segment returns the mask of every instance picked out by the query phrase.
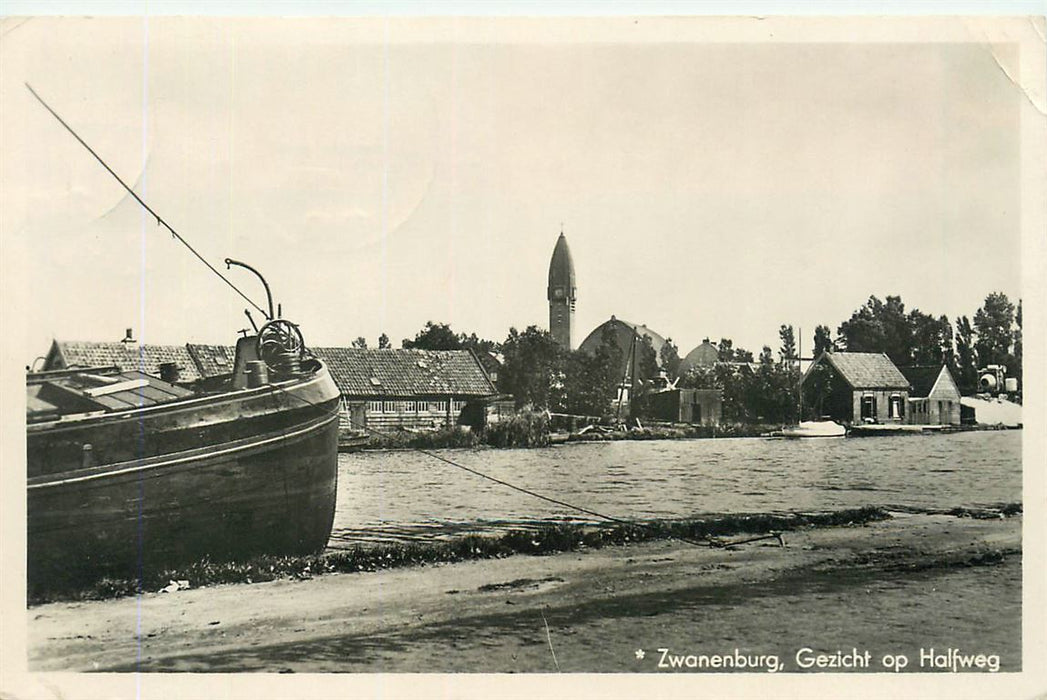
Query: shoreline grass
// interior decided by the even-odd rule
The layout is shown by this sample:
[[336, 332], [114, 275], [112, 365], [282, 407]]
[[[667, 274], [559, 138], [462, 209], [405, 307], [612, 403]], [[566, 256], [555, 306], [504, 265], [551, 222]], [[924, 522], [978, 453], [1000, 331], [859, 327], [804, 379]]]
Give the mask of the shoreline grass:
[[251, 583], [285, 579], [305, 579], [328, 573], [369, 572], [411, 566], [508, 557], [519, 554], [542, 555], [670, 539], [700, 540], [711, 546], [724, 546], [716, 539], [736, 535], [750, 535], [810, 528], [862, 525], [891, 517], [885, 508], [868, 507], [823, 513], [760, 514], [721, 515], [698, 519], [641, 521], [603, 526], [568, 523], [551, 523], [535, 529], [513, 530], [501, 535], [465, 535], [451, 540], [401, 543], [361, 544], [349, 549], [304, 556], [260, 556], [244, 562], [216, 562], [205, 559], [185, 566], [146, 573], [141, 579], [110, 577], [52, 587], [41, 584], [33, 587], [27, 601], [30, 606], [51, 602], [77, 600], [102, 600], [158, 591], [172, 581], [188, 581], [191, 588], [230, 583]]

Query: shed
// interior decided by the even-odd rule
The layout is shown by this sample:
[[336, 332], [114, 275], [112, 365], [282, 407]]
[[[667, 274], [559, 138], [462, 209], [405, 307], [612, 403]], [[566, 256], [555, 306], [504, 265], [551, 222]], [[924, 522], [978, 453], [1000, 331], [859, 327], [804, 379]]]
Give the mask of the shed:
[[910, 383], [909, 406], [907, 422], [911, 424], [936, 425], [961, 425], [961, 395], [955, 380], [947, 366], [943, 365], [915, 365], [898, 368]]

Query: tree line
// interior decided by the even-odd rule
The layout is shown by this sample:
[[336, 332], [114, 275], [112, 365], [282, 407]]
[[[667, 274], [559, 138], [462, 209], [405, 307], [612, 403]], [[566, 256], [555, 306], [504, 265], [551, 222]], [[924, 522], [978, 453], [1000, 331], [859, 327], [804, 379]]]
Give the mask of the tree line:
[[[518, 406], [576, 415], [605, 416], [612, 414], [619, 386], [628, 379], [636, 397], [654, 389], [654, 379], [663, 374], [679, 388], [712, 389], [720, 390], [724, 420], [740, 423], [789, 423], [798, 419], [799, 360], [794, 328], [787, 324], [780, 325], [777, 352], [765, 344], [758, 355], [722, 337], [717, 345], [717, 361], [711, 366], [694, 366], [681, 373], [681, 357], [671, 337], [657, 353], [649, 336], [636, 337], [632, 347], [620, 347], [614, 331], [607, 327], [595, 353], [563, 349], [547, 331], [532, 325], [520, 332], [513, 326], [501, 343], [452, 330], [448, 324], [430, 321], [411, 339], [404, 339], [400, 347], [435, 350], [471, 349], [488, 372], [497, 376], [497, 390], [514, 396]], [[907, 312], [900, 296], [871, 297], [838, 326], [834, 337], [828, 325], [818, 325], [813, 332], [813, 358], [826, 351], [883, 352], [898, 366], [948, 364], [964, 394], [975, 392], [979, 368], [992, 364], [1006, 365], [1008, 376], [1021, 378], [1021, 300], [1015, 307], [1002, 292], [992, 292], [970, 318], [960, 315], [953, 324], [946, 316], [936, 316], [914, 309]], [[382, 333], [377, 347], [391, 347], [388, 337]], [[365, 338], [357, 338], [353, 347], [368, 347]]]
[[962, 315], [951, 322], [945, 314], [937, 317], [914, 308], [907, 312], [900, 296], [888, 296], [882, 301], [874, 295], [838, 327], [836, 339], [831, 338], [827, 327], [819, 326], [815, 334], [815, 351], [884, 352], [897, 366], [920, 365], [947, 365], [954, 374], [962, 394], [971, 394], [977, 389], [978, 370], [989, 365], [1002, 365], [1006, 367], [1008, 377], [1022, 378], [1022, 303], [1019, 299], [1016, 307], [1003, 292], [991, 292], [972, 316]]

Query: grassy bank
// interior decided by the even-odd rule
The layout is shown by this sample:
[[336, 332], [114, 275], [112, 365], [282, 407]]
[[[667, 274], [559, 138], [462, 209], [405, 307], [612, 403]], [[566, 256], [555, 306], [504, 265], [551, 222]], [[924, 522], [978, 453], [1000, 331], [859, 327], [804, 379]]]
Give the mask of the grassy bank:
[[718, 438], [758, 437], [780, 429], [781, 425], [743, 424], [736, 424], [716, 426], [657, 424], [623, 430], [596, 429], [580, 434], [574, 433], [567, 440], [574, 442], [613, 440], [650, 440], [673, 439]]
[[289, 557], [262, 556], [245, 562], [225, 562], [199, 561], [184, 567], [148, 573], [141, 579], [108, 578], [53, 590], [39, 585], [27, 601], [32, 605], [59, 600], [81, 600], [104, 599], [157, 591], [173, 581], [188, 581], [193, 588], [226, 583], [250, 583], [286, 578], [302, 579], [326, 573], [374, 571], [409, 566], [507, 557], [516, 554], [539, 555], [657, 540], [678, 539], [697, 541], [709, 546], [731, 546], [721, 538], [795, 530], [802, 528], [858, 525], [890, 518], [882, 508], [866, 507], [826, 513], [766, 514], [727, 515], [701, 519], [623, 523], [600, 527], [574, 524], [550, 524], [534, 530], [512, 531], [500, 536], [469, 535], [448, 541], [358, 545], [350, 549], [316, 555]]

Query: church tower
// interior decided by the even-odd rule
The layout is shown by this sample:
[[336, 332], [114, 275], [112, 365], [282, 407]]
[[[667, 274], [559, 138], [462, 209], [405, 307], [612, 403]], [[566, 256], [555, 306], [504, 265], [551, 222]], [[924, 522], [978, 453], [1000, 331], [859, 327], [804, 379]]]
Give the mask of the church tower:
[[552, 253], [548, 276], [547, 298], [549, 303], [549, 330], [554, 340], [563, 348], [568, 350], [573, 349], [573, 334], [576, 297], [575, 273], [570, 251], [562, 230]]

